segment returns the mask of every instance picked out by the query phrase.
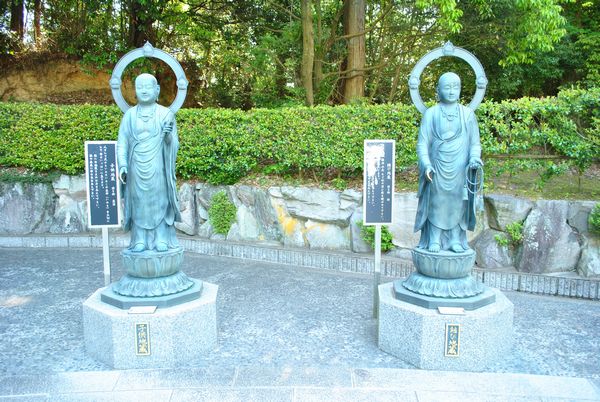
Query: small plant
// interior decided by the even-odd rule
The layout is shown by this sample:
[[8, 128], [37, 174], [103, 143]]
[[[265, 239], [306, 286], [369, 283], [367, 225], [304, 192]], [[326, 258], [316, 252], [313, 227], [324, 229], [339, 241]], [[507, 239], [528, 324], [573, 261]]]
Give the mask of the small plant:
[[517, 245], [521, 244], [523, 240], [523, 222], [521, 221], [516, 221], [506, 226], [506, 230], [509, 236], [511, 243], [516, 246]]
[[498, 245], [498, 246], [503, 247], [508, 247], [510, 243], [509, 239], [507, 238], [505, 234], [496, 234], [494, 237], [494, 239]]
[[588, 220], [589, 228], [590, 232], [597, 234], [600, 234], [600, 203], [597, 203], [590, 213]]
[[208, 211], [210, 221], [215, 233], [226, 235], [229, 231], [236, 218], [236, 213], [237, 211], [235, 206], [228, 198], [225, 191], [221, 191], [212, 196], [211, 205]]
[[346, 189], [347, 187], [347, 181], [341, 178], [335, 178], [331, 181], [331, 185], [337, 190], [342, 191]]
[[516, 247], [522, 243], [523, 239], [523, 221], [517, 221], [510, 224], [506, 225], [506, 230], [507, 234], [495, 234], [494, 239], [498, 245], [502, 247], [506, 247], [510, 245]]
[[[361, 236], [364, 241], [370, 245], [372, 249], [375, 249], [375, 233], [376, 229], [375, 226], [365, 226], [362, 222], [358, 222], [357, 224], [361, 231]], [[393, 241], [392, 243], [393, 237], [391, 233], [386, 226], [382, 226], [381, 237], [381, 251], [385, 252], [390, 250], [394, 248]]]

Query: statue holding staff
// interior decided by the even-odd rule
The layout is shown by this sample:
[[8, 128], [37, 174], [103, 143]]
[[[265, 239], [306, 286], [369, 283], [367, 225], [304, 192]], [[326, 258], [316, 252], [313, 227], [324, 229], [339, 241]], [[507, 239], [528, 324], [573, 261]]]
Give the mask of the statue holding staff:
[[420, 125], [417, 147], [420, 174], [418, 195], [419, 201], [414, 231], [421, 231], [419, 247], [435, 253], [445, 249], [459, 254], [468, 249], [466, 230], [473, 230], [475, 225], [475, 213], [473, 191], [469, 191], [468, 183], [473, 181], [477, 171], [483, 164], [481, 160], [481, 148], [477, 121], [473, 110], [458, 103], [461, 86], [460, 77], [451, 71], [440, 76], [437, 88], [439, 103], [426, 110]]
[[167, 108], [156, 103], [161, 89], [155, 77], [149, 74], [140, 74], [135, 81], [135, 88], [138, 104], [127, 110], [121, 122], [118, 138], [118, 160], [121, 180], [125, 186], [124, 196], [125, 206], [124, 228], [131, 231], [131, 239], [130, 250], [137, 252], [154, 249], [160, 253], [179, 246], [175, 233], [174, 222], [181, 220], [176, 191], [175, 161], [179, 145], [174, 114]]

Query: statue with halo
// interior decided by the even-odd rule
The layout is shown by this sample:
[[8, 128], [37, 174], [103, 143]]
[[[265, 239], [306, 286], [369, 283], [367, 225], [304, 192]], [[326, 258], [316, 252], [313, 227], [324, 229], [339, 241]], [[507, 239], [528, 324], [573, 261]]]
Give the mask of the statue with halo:
[[[117, 104], [124, 113], [119, 130], [117, 145], [118, 168], [124, 196], [124, 228], [131, 233], [129, 247], [122, 252], [124, 265], [127, 273], [102, 296], [104, 301], [117, 305], [138, 305], [147, 303], [156, 304], [157, 299], [147, 300], [142, 299], [163, 297], [165, 305], [177, 304], [199, 297], [202, 283], [187, 277], [180, 269], [183, 259], [183, 250], [176, 237], [174, 223], [181, 220], [176, 187], [175, 164], [179, 144], [175, 114], [182, 105], [186, 94], [188, 82], [180, 65], [172, 56], [147, 44], [124, 55], [115, 67], [110, 82], [111, 89]], [[121, 94], [121, 75], [128, 64], [141, 57], [151, 57], [160, 59], [169, 65], [177, 76], [178, 93], [172, 105], [168, 107], [157, 104], [160, 88], [155, 76], [146, 73], [140, 74], [135, 80], [135, 92], [138, 103], [131, 108]]]
[[[397, 297], [406, 301], [420, 299], [419, 303], [432, 308], [450, 303], [447, 299], [456, 299], [473, 297], [484, 293], [485, 287], [471, 276], [472, 266], [475, 260], [475, 252], [468, 247], [466, 231], [475, 229], [477, 205], [481, 205], [481, 193], [483, 177], [479, 131], [474, 111], [483, 98], [487, 81], [482, 65], [472, 54], [449, 43], [429, 53], [420, 60], [412, 71], [409, 81], [411, 96], [415, 105], [423, 115], [419, 131], [417, 146], [419, 170], [418, 206], [414, 229], [421, 232], [419, 244], [412, 252], [413, 260], [417, 270], [404, 281], [397, 281], [394, 286]], [[452, 72], [446, 72], [439, 79], [437, 87], [438, 103], [429, 108], [425, 106], [418, 91], [421, 73], [430, 62], [445, 55], [462, 58], [475, 70], [477, 90], [474, 99], [467, 107], [459, 103], [461, 87], [460, 77]], [[485, 297], [475, 303], [479, 306], [494, 302]], [[424, 302], [422, 296], [433, 299]], [[444, 300], [436, 302], [436, 297]]]

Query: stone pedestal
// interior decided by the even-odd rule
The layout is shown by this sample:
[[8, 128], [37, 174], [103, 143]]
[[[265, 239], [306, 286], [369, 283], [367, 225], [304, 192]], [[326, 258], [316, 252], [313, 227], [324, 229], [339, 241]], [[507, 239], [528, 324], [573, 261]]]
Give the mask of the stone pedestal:
[[[475, 310], [465, 311], [465, 315], [442, 315], [435, 309], [430, 309], [399, 300], [394, 297], [393, 283], [379, 285], [379, 313], [378, 340], [380, 349], [422, 369], [469, 371], [480, 371], [492, 363], [500, 359], [511, 351], [513, 339], [513, 305], [498, 289], [490, 289], [495, 295], [495, 302]], [[460, 328], [458, 350], [458, 355], [446, 356], [446, 324], [457, 324]]]
[[129, 310], [124, 310], [101, 301], [101, 294], [106, 288], [99, 289], [83, 303], [83, 314], [84, 336], [86, 351], [90, 356], [116, 369], [151, 368], [173, 368], [195, 363], [198, 359], [210, 352], [217, 346], [217, 328], [216, 305], [218, 285], [203, 282], [201, 296], [195, 300], [165, 308], [159, 308], [152, 314], [129, 314]]

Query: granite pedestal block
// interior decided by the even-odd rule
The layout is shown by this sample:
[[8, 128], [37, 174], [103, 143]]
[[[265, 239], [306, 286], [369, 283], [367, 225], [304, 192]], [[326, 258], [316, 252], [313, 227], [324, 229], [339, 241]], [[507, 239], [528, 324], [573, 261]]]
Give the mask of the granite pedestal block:
[[[421, 369], [464, 371], [480, 371], [511, 352], [513, 340], [513, 320], [514, 306], [498, 289], [490, 289], [495, 295], [495, 302], [475, 310], [465, 311], [465, 315], [442, 315], [435, 309], [430, 309], [399, 300], [394, 297], [393, 283], [379, 285], [379, 315], [378, 336], [379, 348]], [[446, 356], [446, 324], [456, 324], [460, 326], [458, 356]]]
[[[83, 303], [84, 340], [86, 351], [90, 356], [116, 369], [149, 368], [172, 368], [193, 364], [200, 358], [215, 349], [217, 345], [217, 328], [216, 305], [218, 285], [203, 282], [202, 294], [198, 299], [171, 307], [159, 308], [152, 314], [130, 314], [128, 310], [123, 310], [101, 301], [101, 293], [105, 288], [99, 289]], [[138, 348], [140, 336], [136, 337], [136, 324], [147, 324], [147, 337], [149, 348]], [[138, 354], [149, 351], [148, 355]]]

